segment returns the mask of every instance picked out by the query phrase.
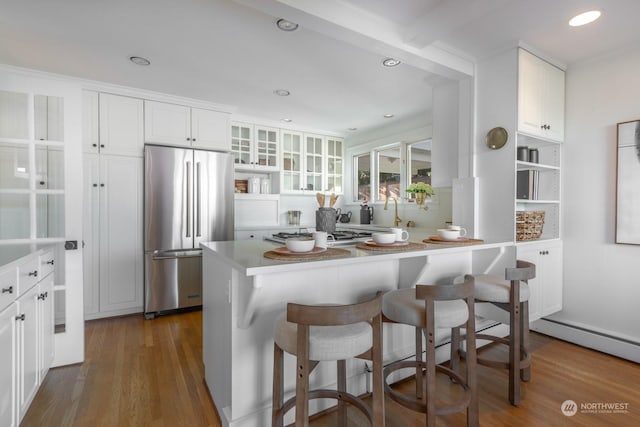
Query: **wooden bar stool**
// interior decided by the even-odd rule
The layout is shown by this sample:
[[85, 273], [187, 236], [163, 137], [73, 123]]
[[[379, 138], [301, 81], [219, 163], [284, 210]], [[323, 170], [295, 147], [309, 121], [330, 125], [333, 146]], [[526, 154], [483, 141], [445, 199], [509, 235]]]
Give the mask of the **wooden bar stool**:
[[[391, 291], [383, 295], [383, 313], [386, 321], [410, 325], [416, 327], [416, 361], [396, 361], [386, 367], [383, 374], [385, 391], [393, 400], [414, 411], [426, 413], [426, 426], [435, 426], [436, 416], [461, 411], [467, 409], [467, 426], [477, 426], [479, 422], [479, 413], [477, 393], [475, 346], [475, 321], [473, 292], [474, 280], [472, 276], [465, 276], [464, 282], [450, 285], [417, 285], [415, 289], [406, 289]], [[465, 327], [470, 333], [466, 334], [467, 356], [466, 371], [464, 376], [458, 372], [435, 363], [435, 328], [446, 328], [452, 330], [452, 346], [459, 347], [460, 335], [459, 327]], [[408, 396], [391, 389], [386, 379], [392, 372], [405, 368], [416, 368], [416, 396]], [[436, 402], [436, 372], [444, 373], [450, 377], [454, 383], [462, 387], [465, 391], [459, 399], [448, 403]], [[422, 358], [422, 337], [423, 331], [426, 337], [426, 362]], [[423, 369], [426, 369], [426, 403], [422, 402], [424, 385], [423, 376]]]
[[[508, 362], [478, 357], [478, 363], [487, 366], [509, 370], [509, 399], [512, 405], [517, 406], [520, 402], [520, 380], [529, 381], [530, 375], [531, 358], [529, 352], [529, 317], [528, 302], [530, 295], [528, 280], [535, 278], [535, 265], [525, 261], [517, 260], [515, 268], [505, 268], [505, 279], [491, 275], [474, 275], [475, 281], [474, 297], [476, 302], [488, 302], [508, 312], [510, 321], [508, 338], [499, 337], [486, 334], [478, 334], [476, 338], [500, 343], [509, 346], [509, 353]], [[452, 362], [456, 355], [452, 354]]]
[[[308, 426], [308, 400], [318, 398], [332, 398], [338, 400], [338, 426], [346, 426], [346, 402], [362, 411], [374, 427], [384, 427], [384, 397], [382, 371], [382, 321], [381, 308], [382, 296], [378, 295], [371, 300], [358, 304], [335, 306], [312, 306], [289, 303], [286, 311], [277, 318], [275, 325], [272, 427], [282, 427], [285, 413], [296, 406], [295, 426]], [[371, 408], [359, 398], [346, 391], [346, 359], [352, 358], [366, 359], [373, 362], [373, 391]], [[309, 390], [309, 374], [320, 361], [337, 361], [338, 386], [336, 390]], [[283, 371], [284, 351], [297, 356], [296, 395], [284, 403]]]

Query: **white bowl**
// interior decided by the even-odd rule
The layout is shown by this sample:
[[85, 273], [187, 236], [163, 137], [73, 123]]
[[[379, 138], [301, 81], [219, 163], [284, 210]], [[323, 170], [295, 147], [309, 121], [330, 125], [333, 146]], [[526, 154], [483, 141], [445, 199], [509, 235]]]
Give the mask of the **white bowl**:
[[373, 233], [372, 236], [373, 241], [378, 244], [391, 244], [395, 242], [396, 238], [396, 234], [394, 233]]
[[313, 250], [315, 243], [315, 239], [307, 239], [291, 238], [286, 240], [286, 246], [289, 251], [294, 252], [308, 252]]
[[443, 239], [446, 240], [457, 240], [460, 236], [460, 230], [439, 229], [437, 231], [439, 236]]

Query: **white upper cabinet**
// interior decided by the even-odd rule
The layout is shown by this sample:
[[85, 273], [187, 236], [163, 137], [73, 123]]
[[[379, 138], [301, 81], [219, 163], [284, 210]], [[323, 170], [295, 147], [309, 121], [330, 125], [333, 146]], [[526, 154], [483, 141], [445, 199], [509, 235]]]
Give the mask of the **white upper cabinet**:
[[555, 141], [562, 142], [564, 138], [564, 103], [565, 81], [564, 71], [535, 56], [523, 49], [519, 49], [518, 98], [518, 132]]
[[224, 151], [230, 151], [228, 134], [229, 120], [229, 114], [216, 111], [196, 108], [186, 106], [147, 100], [145, 104], [145, 142], [167, 144]]
[[260, 125], [255, 125], [246, 123], [234, 122], [231, 125], [231, 151], [234, 155], [235, 160], [235, 168], [239, 170], [247, 170], [273, 172], [279, 170], [280, 147], [280, 133], [279, 129]]
[[[100, 93], [98, 110], [99, 118], [99, 127], [98, 142], [94, 136], [86, 139], [84, 143], [84, 152], [138, 156], [142, 157], [144, 144], [143, 105], [142, 99], [104, 93]], [[89, 107], [85, 112], [84, 127], [89, 127], [96, 117], [90, 117], [95, 108], [95, 96], [89, 93], [85, 93], [85, 100]]]

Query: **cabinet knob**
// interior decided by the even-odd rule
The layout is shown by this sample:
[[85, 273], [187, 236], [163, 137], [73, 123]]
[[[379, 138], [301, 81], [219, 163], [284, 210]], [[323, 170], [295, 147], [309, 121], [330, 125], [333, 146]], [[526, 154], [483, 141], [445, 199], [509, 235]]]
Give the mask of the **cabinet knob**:
[[97, 187], [98, 185], [99, 184], [95, 183], [94, 182], [93, 187]]
[[196, 140], [196, 138], [192, 138], [192, 142], [195, 142]]
[[103, 148], [105, 147], [104, 144], [100, 144], [100, 147]]
[[15, 317], [15, 320], [20, 320], [24, 321], [26, 317], [24, 313]]
[[101, 182], [100, 187], [105, 187], [105, 185], [106, 184], [102, 183]]
[[191, 138], [187, 137], [186, 139], [187, 141], [191, 141]]
[[2, 288], [2, 292], [3, 294], [6, 293], [12, 294], [13, 292], [13, 286], [10, 286], [6, 288]]
[[38, 271], [36, 270], [32, 271], [34, 272], [29, 272], [28, 275], [29, 276], [37, 277], [38, 275]]
[[40, 300], [44, 301], [45, 297], [44, 293], [40, 293], [37, 297], [38, 300]]
[[95, 144], [92, 144], [93, 147], [97, 147], [97, 144], [93, 143]]
[[54, 265], [54, 261], [53, 259], [48, 261], [45, 263], [49, 265]]

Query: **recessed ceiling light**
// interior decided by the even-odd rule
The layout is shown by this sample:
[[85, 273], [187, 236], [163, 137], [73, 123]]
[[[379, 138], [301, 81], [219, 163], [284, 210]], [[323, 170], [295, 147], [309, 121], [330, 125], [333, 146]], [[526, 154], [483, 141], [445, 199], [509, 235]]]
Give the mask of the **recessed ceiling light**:
[[290, 94], [291, 93], [287, 90], [283, 89], [277, 89], [273, 91], [274, 94], [278, 96], [289, 96]]
[[281, 121], [288, 123], [292, 122], [292, 119], [288, 118], [282, 118]]
[[591, 23], [597, 19], [601, 16], [601, 12], [598, 10], [591, 10], [593, 11], [588, 11], [575, 16], [569, 21], [569, 25], [575, 27], [585, 25]]
[[347, 128], [349, 129], [347, 130], [352, 132], [357, 130], [359, 128], [354, 127], [349, 127], [351, 128]]
[[382, 64], [386, 67], [394, 67], [400, 64], [401, 62], [400, 60], [392, 58], [387, 58], [383, 60]]
[[150, 65], [150, 61], [147, 59], [142, 57], [134, 56], [129, 57], [130, 61], [138, 65], [145, 66], [146, 66]]
[[276, 24], [277, 28], [283, 31], [290, 32], [297, 30], [299, 26], [298, 24], [281, 18], [276, 21]]
[[394, 116], [394, 114], [384, 114], [384, 116], [382, 117], [387, 118], [393, 118]]

